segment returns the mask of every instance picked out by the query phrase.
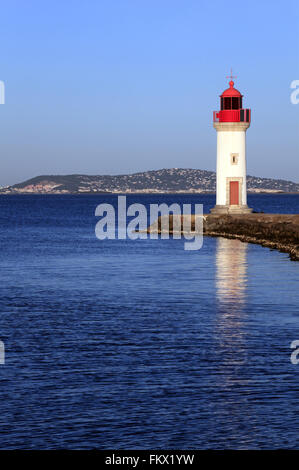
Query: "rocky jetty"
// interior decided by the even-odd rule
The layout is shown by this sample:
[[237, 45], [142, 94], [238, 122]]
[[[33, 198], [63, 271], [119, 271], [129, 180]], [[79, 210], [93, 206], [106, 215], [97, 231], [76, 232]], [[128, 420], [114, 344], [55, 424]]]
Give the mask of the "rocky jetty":
[[[289, 253], [291, 260], [299, 261], [299, 214], [274, 214], [252, 213], [241, 215], [218, 215], [208, 214], [203, 217], [203, 231], [204, 235], [238, 239], [241, 241], [257, 244], [284, 252]], [[181, 230], [183, 231], [183, 216], [174, 216], [170, 215], [162, 217], [169, 217], [169, 234], [173, 233], [174, 217], [180, 217], [181, 221]], [[191, 230], [194, 231], [195, 227], [195, 215], [191, 216]], [[161, 216], [158, 221], [158, 233], [161, 233], [161, 220]], [[152, 231], [152, 227], [148, 227], [148, 234]]]

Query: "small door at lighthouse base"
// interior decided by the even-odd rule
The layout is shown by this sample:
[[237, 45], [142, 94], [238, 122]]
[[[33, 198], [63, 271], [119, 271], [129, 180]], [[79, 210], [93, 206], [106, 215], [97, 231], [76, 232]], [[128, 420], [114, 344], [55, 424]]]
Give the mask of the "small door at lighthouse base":
[[230, 181], [230, 205], [239, 205], [239, 182], [237, 181]]

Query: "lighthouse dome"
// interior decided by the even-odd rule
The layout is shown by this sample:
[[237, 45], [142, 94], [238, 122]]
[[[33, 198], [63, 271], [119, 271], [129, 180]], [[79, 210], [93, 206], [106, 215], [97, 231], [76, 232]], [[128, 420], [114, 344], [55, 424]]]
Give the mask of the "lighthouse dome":
[[230, 88], [226, 89], [222, 94], [221, 97], [242, 97], [241, 93], [236, 89], [234, 87], [234, 81], [230, 80], [232, 81], [229, 82]]

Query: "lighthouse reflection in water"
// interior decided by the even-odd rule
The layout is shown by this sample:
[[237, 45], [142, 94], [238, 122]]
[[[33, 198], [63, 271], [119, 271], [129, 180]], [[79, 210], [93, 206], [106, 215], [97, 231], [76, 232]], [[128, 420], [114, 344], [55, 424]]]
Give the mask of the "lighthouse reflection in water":
[[218, 238], [216, 248], [216, 290], [218, 302], [225, 304], [231, 304], [237, 307], [243, 304], [246, 296], [247, 276], [247, 254], [248, 244], [235, 239], [230, 239]]
[[216, 274], [215, 278], [216, 288], [216, 296], [218, 305], [215, 328], [215, 335], [217, 343], [218, 352], [221, 353], [221, 362], [225, 365], [230, 365], [243, 364], [246, 359], [246, 334], [245, 327], [247, 314], [245, 309], [247, 294], [247, 256], [248, 244], [234, 239], [230, 239], [218, 238], [216, 242]]

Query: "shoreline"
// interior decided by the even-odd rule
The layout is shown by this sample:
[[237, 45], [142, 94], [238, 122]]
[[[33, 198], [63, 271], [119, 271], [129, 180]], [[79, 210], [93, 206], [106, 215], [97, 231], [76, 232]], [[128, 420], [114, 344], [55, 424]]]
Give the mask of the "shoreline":
[[[0, 196], [64, 196], [68, 196], [72, 195], [81, 196], [85, 196], [112, 195], [151, 195], [192, 195], [196, 196], [207, 195], [216, 195], [215, 191], [189, 192], [167, 192], [163, 191], [159, 192], [144, 192], [140, 191], [132, 192], [79, 192], [54, 193], [46, 192], [42, 193], [36, 192], [0, 192]], [[279, 195], [283, 196], [286, 195], [299, 195], [299, 192], [268, 191], [252, 192], [248, 191], [246, 194], [250, 196], [255, 195], [270, 195], [268, 196]]]
[[284, 253], [288, 253], [291, 261], [299, 261], [299, 250], [293, 245], [286, 245], [281, 243], [275, 242], [270, 241], [265, 239], [257, 239], [253, 237], [246, 235], [230, 234], [218, 232], [208, 232], [203, 234], [206, 236], [223, 238], [230, 239], [237, 239], [242, 242], [261, 245], [261, 246], [275, 250], [277, 250]]

